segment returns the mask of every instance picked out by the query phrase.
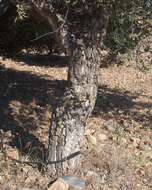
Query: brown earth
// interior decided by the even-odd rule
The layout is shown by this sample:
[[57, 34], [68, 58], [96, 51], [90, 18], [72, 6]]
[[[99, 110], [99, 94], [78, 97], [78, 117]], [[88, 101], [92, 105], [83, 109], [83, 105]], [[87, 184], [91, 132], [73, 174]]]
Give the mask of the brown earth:
[[[99, 87], [96, 105], [93, 113], [88, 122], [85, 137], [85, 141], [82, 147], [83, 159], [81, 166], [74, 174], [84, 179], [87, 186], [87, 190], [148, 190], [152, 189], [152, 69], [145, 73], [141, 72], [132, 67], [118, 66], [111, 66], [107, 68], [101, 68], [99, 72]], [[48, 131], [50, 123], [51, 114], [51, 110], [65, 90], [66, 85], [67, 73], [66, 59], [61, 59], [59, 62], [57, 58], [49, 60], [49, 57], [34, 56], [20, 57], [14, 60], [0, 57], [0, 141], [0, 189], [5, 189], [16, 190], [24, 187], [45, 190], [51, 180], [42, 164], [36, 165], [19, 164], [11, 160], [9, 156], [22, 160], [38, 160], [43, 163], [46, 153], [48, 138]]]

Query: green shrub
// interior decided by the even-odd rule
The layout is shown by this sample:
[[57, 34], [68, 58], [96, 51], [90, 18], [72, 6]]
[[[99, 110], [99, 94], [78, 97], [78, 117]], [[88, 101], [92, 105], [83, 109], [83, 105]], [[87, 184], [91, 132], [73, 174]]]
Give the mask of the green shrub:
[[150, 8], [144, 8], [144, 2], [140, 0], [116, 0], [114, 4], [112, 17], [110, 22], [108, 31], [107, 40], [106, 42], [108, 46], [110, 46], [113, 51], [118, 51], [116, 52], [124, 53], [130, 49], [133, 49], [137, 44], [143, 36], [148, 35], [151, 33], [152, 29], [152, 18], [151, 20], [150, 16], [152, 13]]

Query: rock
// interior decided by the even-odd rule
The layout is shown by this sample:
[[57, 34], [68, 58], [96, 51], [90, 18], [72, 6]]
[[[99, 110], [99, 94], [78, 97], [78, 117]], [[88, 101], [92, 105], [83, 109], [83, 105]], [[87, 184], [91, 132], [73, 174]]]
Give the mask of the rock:
[[49, 190], [69, 190], [69, 184], [65, 183], [60, 177], [55, 183], [54, 182], [52, 186], [47, 189]]
[[132, 138], [133, 142], [133, 146], [136, 147], [138, 147], [140, 143], [140, 138]]
[[107, 136], [104, 134], [98, 134], [98, 139], [99, 141], [103, 141], [107, 140]]
[[91, 135], [87, 135], [87, 138], [90, 144], [95, 145], [97, 144], [97, 141], [95, 137]]
[[[89, 170], [86, 175], [86, 177], [92, 177], [98, 179], [96, 178], [100, 178], [100, 176], [99, 174], [94, 171]], [[100, 180], [101, 180], [102, 179], [100, 179]]]
[[70, 176], [62, 176], [64, 177], [60, 177], [50, 188], [47, 189], [50, 190], [84, 190], [85, 186], [85, 182], [80, 179], [76, 177]]
[[27, 184], [33, 182], [35, 182], [37, 180], [37, 176], [30, 176], [29, 174], [29, 178], [28, 176], [26, 180], [25, 178], [25, 183]]
[[9, 150], [7, 152], [7, 156], [13, 158], [13, 159], [17, 159], [18, 161], [19, 157], [19, 153], [17, 149], [15, 148], [13, 148], [9, 147]]
[[69, 184], [71, 190], [73, 189], [74, 190], [74, 189], [77, 190], [81, 189], [81, 190], [85, 188], [85, 182], [82, 180], [76, 177], [70, 176], [65, 176], [61, 178], [65, 181], [65, 182]]
[[118, 126], [118, 125], [115, 121], [111, 120], [108, 121], [104, 123], [104, 127], [109, 131], [111, 132], [115, 132]]

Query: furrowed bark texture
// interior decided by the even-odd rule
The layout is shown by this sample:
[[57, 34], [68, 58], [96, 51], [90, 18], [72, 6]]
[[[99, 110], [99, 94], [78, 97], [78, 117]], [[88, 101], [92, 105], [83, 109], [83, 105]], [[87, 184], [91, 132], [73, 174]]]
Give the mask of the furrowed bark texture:
[[[106, 14], [102, 11], [99, 17], [92, 18], [91, 23], [88, 18], [86, 24], [84, 21], [84, 31], [89, 26], [87, 35], [82, 32], [83, 35], [80, 38], [76, 36], [75, 41], [75, 45], [71, 49], [71, 57], [68, 76], [68, 87], [64, 95], [57, 106], [52, 115], [52, 120], [50, 128], [49, 140], [48, 157], [48, 162], [53, 161], [64, 160], [64, 162], [60, 162], [53, 165], [48, 166], [50, 174], [55, 174], [59, 175], [67, 173], [76, 168], [80, 163], [80, 155], [73, 157], [71, 156], [79, 152], [84, 136], [85, 128], [87, 120], [91, 113], [94, 107], [96, 99], [97, 93], [97, 75], [98, 69], [100, 65], [100, 58], [99, 45], [105, 36], [108, 18]], [[67, 157], [71, 157], [71, 159], [66, 160]]]
[[[47, 0], [40, 1], [38, 0], [30, 0], [26, 1], [31, 6], [31, 15], [35, 20], [37, 16], [44, 20], [51, 26], [53, 32], [56, 43], [58, 43], [62, 50], [69, 54], [71, 57], [68, 76], [68, 85], [67, 89], [65, 93], [54, 110], [52, 115], [52, 119], [49, 134], [48, 161], [48, 167], [51, 174], [59, 174], [66, 173], [74, 169], [79, 165], [80, 161], [80, 157], [79, 153], [81, 144], [83, 140], [87, 119], [90, 115], [94, 107], [96, 99], [97, 93], [97, 73], [100, 63], [100, 55], [99, 48], [102, 41], [106, 34], [106, 29], [110, 14], [110, 10], [106, 10], [102, 8], [93, 7], [94, 5], [93, 1], [85, 1], [90, 2], [90, 6], [83, 6], [81, 13], [80, 14], [79, 10], [71, 14], [74, 22], [79, 24], [72, 25], [73, 29], [71, 30], [74, 37], [74, 43], [69, 47], [67, 35], [68, 35], [67, 29], [65, 24], [58, 32], [61, 25], [55, 12], [56, 11], [51, 11], [51, 1]], [[10, 0], [12, 4], [16, 4], [18, 1], [14, 0]], [[73, 14], [77, 14], [73, 18]]]
[[[52, 121], [50, 130], [49, 145], [49, 153], [48, 160], [51, 161], [60, 160], [65, 158], [76, 152], [80, 151], [80, 146], [82, 142], [87, 119], [90, 115], [94, 107], [97, 91], [97, 69], [100, 61], [98, 51], [94, 48], [82, 48], [81, 46], [81, 50], [76, 50], [73, 52], [73, 56], [71, 60], [71, 64], [69, 70], [69, 86], [64, 96], [57, 107], [54, 111], [52, 117]], [[59, 163], [51, 166], [51, 170], [60, 173], [65, 172], [69, 169], [74, 169], [79, 163], [79, 155], [67, 161]]]

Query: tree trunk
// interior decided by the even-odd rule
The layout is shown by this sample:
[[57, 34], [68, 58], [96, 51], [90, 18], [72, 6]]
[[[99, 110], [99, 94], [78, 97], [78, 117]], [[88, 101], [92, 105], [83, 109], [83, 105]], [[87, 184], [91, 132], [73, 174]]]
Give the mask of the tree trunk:
[[[49, 152], [48, 161], [52, 161], [61, 160], [71, 155], [71, 158], [73, 153], [77, 154], [80, 150], [80, 146], [83, 139], [87, 119], [90, 115], [94, 107], [95, 102], [97, 93], [97, 71], [100, 61], [98, 51], [93, 47], [91, 48], [85, 48], [84, 50], [80, 50], [75, 51], [71, 60], [71, 64], [69, 70], [68, 88], [65, 93], [52, 115], [52, 121], [50, 130], [49, 145]], [[70, 168], [71, 169], [75, 168], [79, 161], [80, 154], [68, 160], [55, 164], [54, 169], [60, 173]], [[51, 168], [52, 171], [52, 165]]]
[[[89, 25], [91, 30], [88, 29], [88, 36], [84, 35], [84, 38], [80, 39], [76, 37], [75, 44], [71, 49], [71, 57], [68, 76], [68, 87], [64, 95], [59, 102], [52, 115], [52, 120], [49, 133], [48, 163], [56, 160], [56, 164], [49, 164], [48, 167], [51, 174], [56, 174], [60, 175], [74, 169], [79, 165], [80, 161], [80, 149], [84, 136], [85, 129], [87, 120], [91, 113], [94, 107], [96, 101], [97, 93], [97, 74], [100, 64], [100, 54], [98, 45], [105, 35], [105, 31], [107, 24], [107, 17], [103, 16], [93, 19], [90, 25]], [[91, 22], [88, 18], [86, 22]], [[100, 23], [99, 18], [102, 18]]]

